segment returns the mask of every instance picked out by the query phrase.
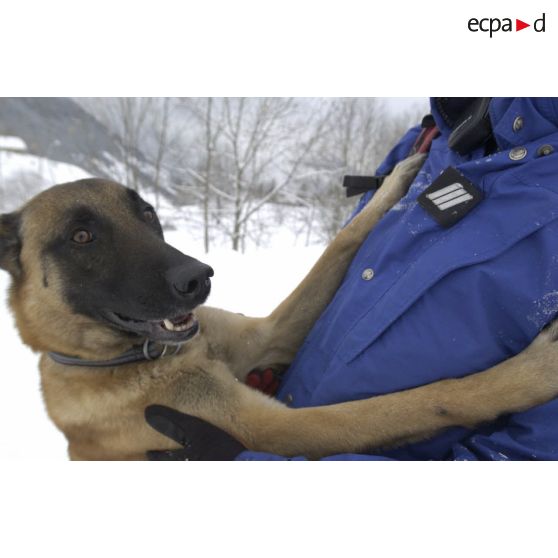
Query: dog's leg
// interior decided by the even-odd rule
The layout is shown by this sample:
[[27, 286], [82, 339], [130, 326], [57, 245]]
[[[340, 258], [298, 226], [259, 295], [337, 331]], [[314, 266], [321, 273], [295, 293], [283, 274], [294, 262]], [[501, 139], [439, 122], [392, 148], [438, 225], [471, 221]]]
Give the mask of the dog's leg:
[[271, 363], [290, 363], [311, 328], [333, 296], [341, 283], [347, 269], [365, 238], [383, 216], [407, 191], [423, 163], [425, 155], [417, 154], [399, 163], [364, 209], [343, 229], [337, 235], [301, 283], [268, 317], [257, 323], [258, 346], [266, 350], [261, 356], [262, 364]]
[[522, 353], [487, 370], [461, 379], [445, 380], [405, 391], [364, 400], [313, 408], [290, 409], [233, 380], [229, 374], [223, 376], [228, 386], [222, 385], [221, 395], [214, 398], [211, 408], [202, 405], [194, 410], [190, 404], [180, 405], [181, 410], [200, 416], [227, 431], [253, 450], [266, 451], [288, 456], [305, 455], [313, 458], [338, 453], [390, 447], [426, 438], [447, 427], [458, 426], [472, 427], [480, 423], [492, 420], [505, 413], [518, 412], [546, 402], [558, 395], [558, 344], [554, 327], [544, 332]]

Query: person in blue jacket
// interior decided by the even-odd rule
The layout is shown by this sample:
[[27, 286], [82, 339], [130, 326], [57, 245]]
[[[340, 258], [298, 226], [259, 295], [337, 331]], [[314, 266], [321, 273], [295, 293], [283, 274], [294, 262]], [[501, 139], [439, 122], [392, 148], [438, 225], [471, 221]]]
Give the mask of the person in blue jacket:
[[[388, 212], [362, 245], [336, 295], [313, 328], [284, 378], [276, 398], [293, 407], [319, 406], [391, 393], [448, 378], [458, 378], [490, 367], [522, 351], [558, 313], [558, 98], [435, 98], [431, 100], [432, 120], [409, 130], [378, 168], [377, 175], [384, 175], [418, 147], [426, 132], [436, 130], [424, 165], [401, 202]], [[377, 454], [341, 454], [324, 458], [332, 460], [550, 460], [558, 458], [558, 399], [525, 412], [509, 415], [474, 431], [461, 428], [451, 428], [428, 440]], [[441, 223], [438, 213], [443, 213], [442, 190], [432, 208], [421, 202], [421, 196], [450, 166], [457, 170], [470, 184], [475, 204], [464, 204], [464, 211], [453, 211], [453, 221]], [[249, 451], [231, 444], [226, 456], [204, 452], [204, 446], [192, 454], [169, 455], [165, 458], [207, 457], [246, 460], [280, 460], [286, 457]], [[356, 210], [360, 210], [374, 193], [365, 194]], [[198, 443], [207, 446], [212, 436], [201, 437]], [[164, 459], [158, 452], [151, 458]]]

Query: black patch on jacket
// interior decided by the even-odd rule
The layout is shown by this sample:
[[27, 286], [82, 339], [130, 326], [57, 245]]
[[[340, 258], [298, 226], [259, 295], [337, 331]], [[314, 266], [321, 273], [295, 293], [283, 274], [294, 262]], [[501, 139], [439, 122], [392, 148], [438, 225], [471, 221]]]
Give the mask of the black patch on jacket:
[[418, 202], [426, 211], [432, 217], [442, 226], [446, 228], [451, 227], [478, 205], [483, 198], [482, 191], [453, 167], [448, 167], [418, 198]]

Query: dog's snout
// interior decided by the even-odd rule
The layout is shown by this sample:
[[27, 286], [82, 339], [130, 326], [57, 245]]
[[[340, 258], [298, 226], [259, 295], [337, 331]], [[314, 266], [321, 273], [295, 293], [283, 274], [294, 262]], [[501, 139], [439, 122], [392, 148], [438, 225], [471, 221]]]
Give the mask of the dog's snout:
[[167, 272], [167, 278], [175, 291], [180, 297], [194, 300], [199, 297], [207, 295], [211, 284], [210, 279], [214, 274], [213, 269], [209, 266], [200, 262], [195, 262], [173, 268]]

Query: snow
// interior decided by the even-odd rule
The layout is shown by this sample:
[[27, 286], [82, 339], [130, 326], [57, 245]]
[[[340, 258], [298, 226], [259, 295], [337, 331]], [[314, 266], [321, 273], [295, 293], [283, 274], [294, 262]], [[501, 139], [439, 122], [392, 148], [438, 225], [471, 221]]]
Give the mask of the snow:
[[532, 314], [528, 316], [528, 319], [535, 324], [538, 329], [542, 329], [558, 312], [558, 291], [550, 291], [543, 296], [541, 300], [534, 301], [534, 310]]
[[21, 138], [13, 136], [0, 136], [0, 149], [12, 149], [27, 150], [27, 145]]
[[[87, 172], [77, 166], [36, 156], [25, 152], [26, 144], [19, 138], [7, 136], [0, 136], [0, 212], [8, 212], [16, 209], [31, 197], [42, 190], [55, 184], [73, 181], [90, 176]], [[12, 150], [12, 149], [23, 150], [22, 152]]]
[[[321, 253], [323, 247], [315, 246], [309, 247], [293, 246], [293, 234], [286, 228], [279, 228], [271, 239], [270, 246], [264, 249], [251, 248], [243, 255], [224, 247], [218, 248], [205, 255], [197, 234], [192, 234], [187, 227], [167, 233], [167, 241], [184, 252], [212, 265], [215, 271], [212, 293], [207, 304], [250, 315], [266, 315], [296, 286]], [[3, 366], [0, 375], [0, 422], [2, 429], [0, 440], [0, 460], [67, 460], [65, 439], [47, 417], [41, 397], [37, 364], [38, 356], [22, 344], [20, 340], [5, 302], [9, 282], [7, 273], [0, 271], [0, 335]]]
[[8, 282], [8, 275], [0, 271], [0, 290], [3, 294], [0, 309], [0, 333], [3, 368], [0, 372], [0, 422], [2, 426], [2, 435], [0, 439], [0, 461], [6, 459], [65, 459], [65, 440], [50, 422], [45, 412], [40, 393], [37, 368], [38, 356], [34, 354], [22, 344], [14, 327], [12, 318], [5, 305], [5, 298]]
[[59, 162], [25, 153], [17, 153], [0, 151], [0, 175], [3, 180], [9, 179], [22, 172], [28, 173], [33, 172], [43, 177], [47, 186], [76, 180], [90, 176], [82, 169], [74, 165]]

